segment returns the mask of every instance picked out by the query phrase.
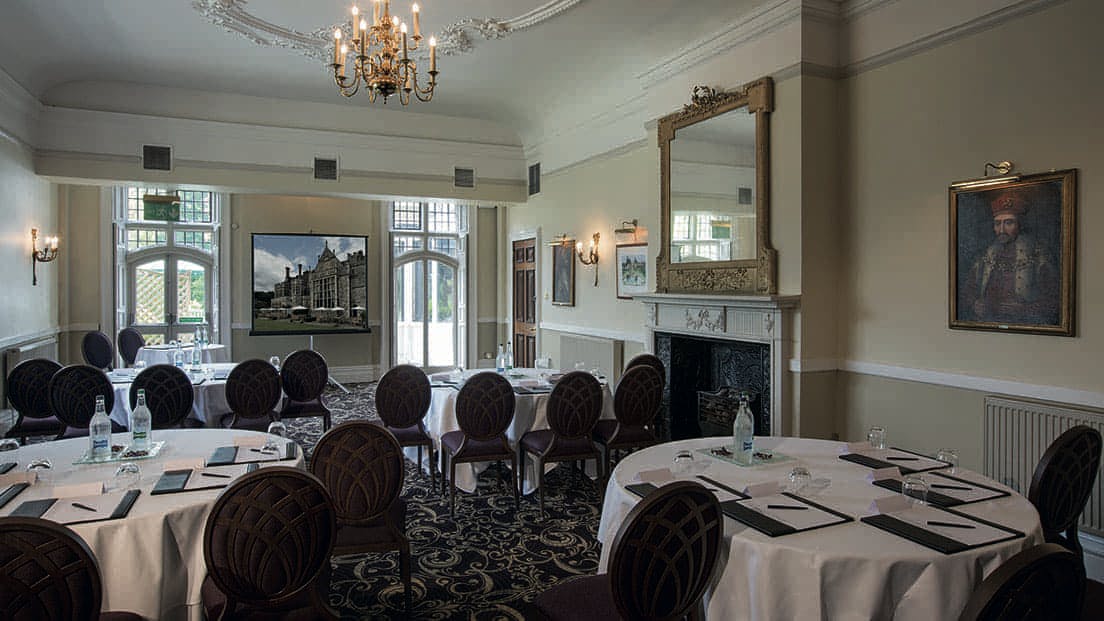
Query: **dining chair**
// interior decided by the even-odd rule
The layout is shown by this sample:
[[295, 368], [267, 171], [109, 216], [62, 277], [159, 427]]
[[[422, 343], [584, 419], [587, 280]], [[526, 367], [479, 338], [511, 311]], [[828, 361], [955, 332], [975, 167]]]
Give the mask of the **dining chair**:
[[1051, 443], [1036, 466], [1029, 489], [1028, 498], [1038, 511], [1045, 541], [1063, 546], [1082, 559], [1083, 553], [1078, 534], [1078, 522], [1094, 485], [1100, 467], [1102, 442], [1101, 434], [1091, 427], [1080, 425], [1068, 429]]
[[151, 413], [152, 429], [165, 429], [182, 427], [194, 403], [194, 388], [188, 375], [180, 368], [167, 364], [158, 364], [146, 368], [137, 375], [131, 385], [129, 392], [129, 400], [131, 411], [136, 407], [139, 390], [145, 390], [146, 404]]
[[1085, 568], [1077, 555], [1059, 544], [1044, 543], [1020, 552], [1003, 563], [980, 583], [972, 595], [958, 621], [1075, 620], [1081, 618], [1081, 608], [1085, 584]]
[[243, 475], [217, 497], [205, 523], [203, 546], [207, 575], [201, 586], [201, 601], [207, 618], [212, 621], [251, 618], [337, 619], [328, 603], [330, 560], [336, 525], [332, 501], [322, 482], [310, 473], [293, 467], [271, 466]]
[[[59, 370], [50, 378], [48, 386], [51, 409], [64, 426], [57, 439], [88, 436], [88, 428], [95, 411], [96, 396], [103, 396], [105, 409], [109, 417], [114, 405], [114, 389], [106, 374], [101, 369], [86, 365], [69, 365]], [[124, 427], [112, 420], [112, 433], [126, 431]]]
[[287, 356], [279, 372], [280, 379], [286, 398], [279, 413], [281, 419], [321, 416], [324, 432], [331, 428], [331, 411], [324, 403], [323, 392], [327, 384], [329, 376], [327, 363], [322, 355], [312, 350], [297, 350]]
[[269, 424], [275, 420], [277, 416], [275, 409], [281, 397], [281, 385], [279, 373], [269, 362], [258, 359], [250, 359], [237, 364], [228, 375], [225, 386], [226, 401], [232, 412], [223, 416], [221, 420], [222, 426], [260, 431], [266, 431]]
[[81, 348], [83, 358], [86, 364], [101, 370], [110, 370], [114, 361], [114, 347], [108, 336], [101, 331], [95, 330], [86, 333], [82, 339]]
[[431, 484], [436, 490], [436, 464], [434, 442], [426, 430], [424, 420], [432, 399], [432, 389], [428, 378], [422, 370], [411, 365], [397, 365], [391, 369], [379, 380], [375, 394], [377, 413], [386, 427], [394, 436], [401, 446], [418, 447], [418, 470], [421, 471], [423, 446], [427, 449], [430, 466]]
[[510, 446], [505, 433], [513, 418], [516, 402], [512, 387], [507, 379], [495, 372], [481, 372], [468, 379], [461, 388], [456, 400], [456, 416], [460, 429], [443, 434], [441, 438], [441, 449], [447, 463], [448, 478], [444, 477], [445, 468], [442, 469], [443, 479], [449, 486], [449, 501], [450, 517], [453, 513], [455, 493], [455, 471], [457, 463], [466, 463], [509, 460], [511, 464], [511, 481], [515, 503], [515, 509], [519, 507], [517, 478], [517, 454]]
[[407, 502], [400, 497], [404, 478], [404, 458], [400, 444], [388, 429], [368, 421], [351, 421], [340, 424], [324, 434], [315, 447], [310, 460], [310, 472], [318, 478], [330, 493], [336, 517], [337, 528], [333, 550], [334, 557], [352, 554], [398, 551], [400, 574], [403, 585], [405, 611], [409, 612], [411, 603], [410, 543], [406, 535]]
[[533, 606], [540, 615], [552, 620], [638, 620], [695, 618], [705, 590], [714, 573], [724, 532], [724, 517], [718, 499], [703, 486], [693, 481], [676, 481], [656, 489], [640, 500], [627, 515], [611, 545], [607, 573], [573, 579], [556, 585], [545, 591], [534, 600]]
[[119, 331], [117, 338], [118, 350], [124, 362], [128, 367], [133, 366], [138, 352], [145, 344], [144, 337], [141, 332], [132, 327], [126, 327]]
[[540, 513], [544, 516], [544, 466], [548, 463], [594, 460], [600, 479], [603, 472], [600, 462], [601, 452], [591, 438], [595, 424], [601, 416], [603, 396], [601, 385], [592, 374], [581, 371], [573, 371], [565, 375], [556, 384], [548, 398], [546, 410], [549, 428], [527, 432], [520, 438], [521, 456], [521, 485], [524, 490], [525, 470], [525, 460], [530, 453], [538, 461], [536, 467]]
[[667, 381], [666, 370], [665, 366], [661, 359], [654, 354], [646, 353], [642, 353], [633, 357], [625, 366], [626, 371], [634, 366], [645, 365], [655, 368], [659, 372], [665, 386]]
[[35, 358], [19, 362], [8, 375], [5, 393], [11, 405], [17, 413], [16, 423], [5, 436], [17, 438], [25, 445], [27, 437], [40, 436], [49, 436], [60, 437], [64, 430], [64, 425], [54, 414], [50, 404], [49, 389], [50, 378], [63, 367], [55, 361], [43, 358]]
[[98, 563], [86, 542], [67, 526], [39, 518], [23, 517], [1, 517], [0, 522], [0, 618], [10, 621], [65, 621], [98, 619], [102, 621], [141, 621], [142, 616], [129, 612], [101, 612], [102, 598], [102, 579]]
[[613, 408], [615, 420], [599, 420], [595, 426], [593, 438], [603, 449], [603, 464], [606, 473], [611, 472], [613, 465], [613, 453], [647, 447], [658, 443], [653, 426], [654, 419], [661, 405], [663, 389], [663, 375], [652, 365], [641, 364], [629, 367], [618, 381], [614, 394]]

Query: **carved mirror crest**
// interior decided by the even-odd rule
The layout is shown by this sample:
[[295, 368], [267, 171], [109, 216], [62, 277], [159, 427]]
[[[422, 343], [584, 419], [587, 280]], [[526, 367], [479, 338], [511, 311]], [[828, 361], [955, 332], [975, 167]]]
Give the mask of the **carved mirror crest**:
[[766, 295], [777, 293], [777, 252], [771, 247], [769, 235], [769, 115], [773, 108], [773, 81], [767, 76], [732, 92], [719, 92], [709, 87], [694, 87], [691, 102], [680, 111], [659, 119], [658, 136], [661, 158], [661, 246], [657, 261], [657, 292], [699, 292]]

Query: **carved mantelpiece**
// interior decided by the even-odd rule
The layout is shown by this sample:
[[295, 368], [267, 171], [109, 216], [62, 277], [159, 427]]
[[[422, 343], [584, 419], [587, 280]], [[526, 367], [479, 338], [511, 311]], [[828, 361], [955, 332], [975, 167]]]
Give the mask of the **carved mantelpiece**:
[[654, 348], [656, 332], [702, 338], [761, 343], [768, 345], [770, 350], [770, 396], [771, 427], [776, 435], [785, 433], [784, 397], [789, 393], [789, 376], [787, 364], [792, 348], [793, 315], [800, 303], [800, 296], [732, 296], [705, 294], [688, 294], [650, 293], [634, 297], [646, 305], [645, 347]]

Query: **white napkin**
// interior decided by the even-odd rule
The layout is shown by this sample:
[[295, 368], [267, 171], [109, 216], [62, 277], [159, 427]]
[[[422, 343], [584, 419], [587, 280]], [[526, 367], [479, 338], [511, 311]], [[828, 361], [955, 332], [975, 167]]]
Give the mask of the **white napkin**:
[[639, 472], [636, 477], [639, 481], [644, 482], [651, 483], [657, 486], [660, 486], [666, 483], [674, 480], [673, 475], [669, 468], [658, 468], [660, 469], [647, 470]]
[[0, 489], [5, 489], [10, 486], [22, 483], [34, 484], [36, 480], [36, 473], [32, 472], [19, 472], [0, 475]]
[[890, 467], [875, 469], [871, 470], [867, 475], [866, 479], [872, 482], [887, 479], [900, 479], [902, 475], [899, 468], [894, 466], [895, 467]]
[[54, 486], [49, 496], [59, 498], [67, 498], [87, 496], [94, 496], [103, 492], [103, 482], [92, 482], [88, 483]]
[[199, 468], [203, 468], [205, 464], [204, 458], [200, 457], [192, 458], [181, 458], [166, 460], [163, 465], [163, 471], [183, 470], [187, 470]]
[[759, 483], [746, 486], [742, 491], [749, 496], [753, 498], [777, 494], [782, 491], [782, 485], [777, 481], [766, 481], [768, 482]]
[[841, 449], [841, 454], [859, 453], [871, 450], [872, 447], [868, 441], [861, 441], [859, 442], [854, 442], [846, 443]]
[[264, 435], [236, 435], [233, 439], [233, 445], [239, 447], [252, 447], [259, 448], [265, 445], [266, 439]]
[[893, 495], [873, 500], [869, 508], [870, 514], [888, 513], [892, 513], [909, 509], [912, 505], [911, 499], [903, 495]]

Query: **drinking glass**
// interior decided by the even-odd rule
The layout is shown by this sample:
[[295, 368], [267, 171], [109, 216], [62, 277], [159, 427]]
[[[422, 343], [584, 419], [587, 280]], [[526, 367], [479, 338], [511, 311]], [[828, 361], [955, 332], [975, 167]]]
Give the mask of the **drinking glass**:
[[279, 356], [274, 355], [269, 358], [269, 363], [279, 371], [280, 365], [280, 360]]
[[590, 368], [590, 373], [596, 378], [601, 378], [603, 375], [600, 367], [598, 363], [594, 363], [591, 369]]
[[867, 437], [867, 439], [872, 448], [881, 450], [886, 448], [886, 432], [885, 428], [878, 426], [870, 427]]
[[946, 448], [940, 448], [936, 458], [941, 461], [948, 463], [951, 467], [946, 471], [950, 474], [956, 474], [959, 458], [958, 453], [956, 449]]
[[574, 370], [579, 371], [585, 371], [586, 369], [586, 363], [581, 361], [574, 363]]
[[114, 474], [112, 488], [114, 490], [127, 490], [136, 488], [140, 482], [141, 474], [139, 466], [135, 463], [131, 462], [124, 462], [117, 467]]
[[37, 482], [46, 485], [52, 485], [53, 479], [52, 462], [47, 458], [39, 458], [31, 461], [26, 467], [26, 471], [35, 474], [37, 478]]
[[901, 489], [903, 494], [911, 499], [914, 503], [927, 504], [928, 485], [921, 477], [915, 476], [909, 476], [904, 479]]
[[810, 471], [804, 466], [798, 465], [793, 467], [789, 475], [789, 487], [788, 491], [792, 493], [799, 493], [809, 484], [812, 479]]
[[694, 461], [693, 452], [689, 450], [679, 450], [674, 456], [671, 469], [673, 474], [678, 475], [682, 475], [689, 474], [693, 468]]
[[0, 440], [0, 452], [17, 451], [20, 447], [20, 443], [14, 438], [4, 438]]
[[133, 367], [137, 372], [141, 372], [145, 368], [147, 364], [145, 360], [134, 360]]
[[275, 420], [268, 425], [267, 432], [268, 436], [262, 449], [264, 452], [275, 452], [279, 450], [279, 442], [277, 438], [287, 438], [287, 429], [285, 424], [280, 420]]

